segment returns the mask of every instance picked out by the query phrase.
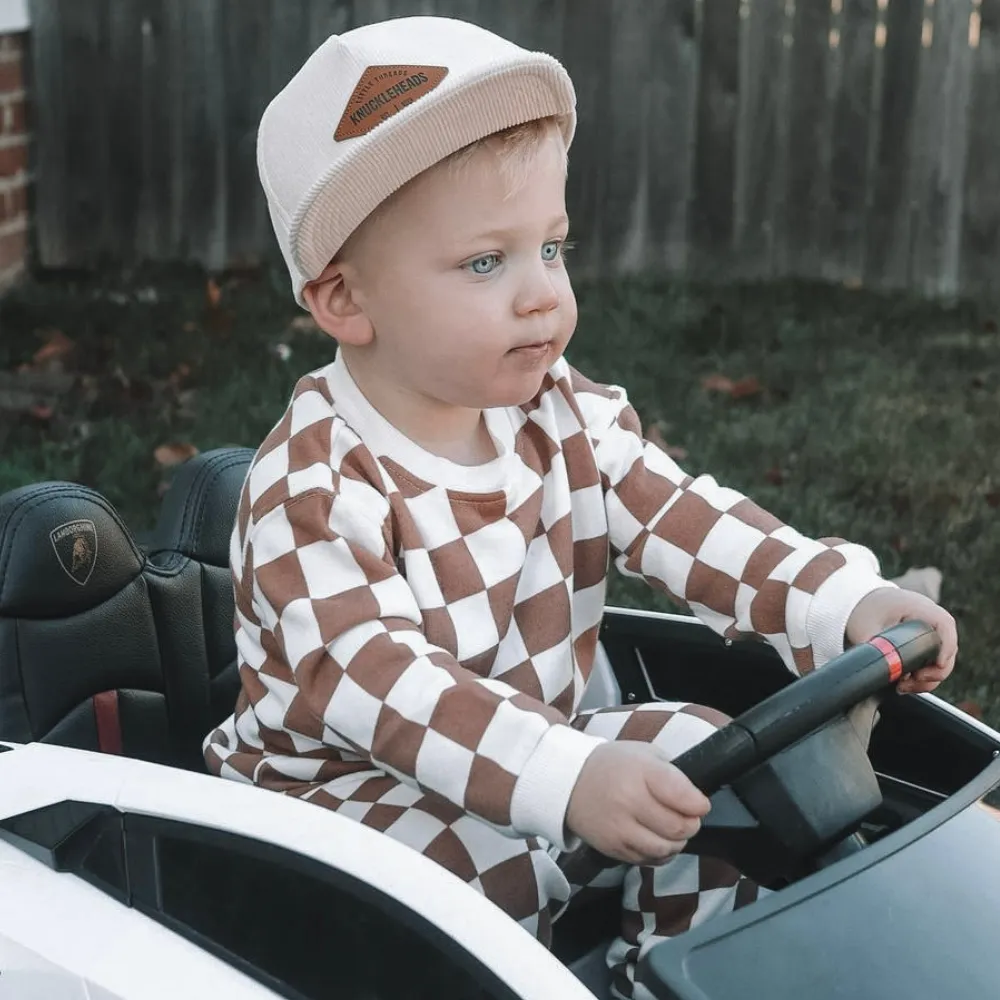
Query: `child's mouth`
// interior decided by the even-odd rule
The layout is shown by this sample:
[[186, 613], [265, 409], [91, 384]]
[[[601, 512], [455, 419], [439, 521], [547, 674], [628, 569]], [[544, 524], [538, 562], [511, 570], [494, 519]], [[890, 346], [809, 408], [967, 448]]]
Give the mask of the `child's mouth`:
[[549, 352], [553, 342], [549, 340], [547, 341], [541, 341], [514, 348], [508, 353], [528, 359], [540, 359], [545, 357]]

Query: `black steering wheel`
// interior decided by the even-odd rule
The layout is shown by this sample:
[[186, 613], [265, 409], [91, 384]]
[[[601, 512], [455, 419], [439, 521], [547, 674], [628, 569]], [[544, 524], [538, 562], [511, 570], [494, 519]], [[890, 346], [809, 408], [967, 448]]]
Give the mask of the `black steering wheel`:
[[902, 677], [934, 662], [941, 648], [938, 632], [921, 621], [898, 624], [867, 642], [854, 647], [761, 702], [677, 758], [672, 762], [708, 797], [724, 785], [731, 784], [747, 772], [873, 696], [887, 694]]
[[896, 625], [865, 643], [854, 646], [819, 669], [799, 679], [753, 707], [672, 762], [713, 802], [713, 809], [688, 847], [695, 852], [724, 857], [746, 871], [747, 866], [770, 870], [779, 847], [797, 863], [824, 864], [865, 845], [856, 835], [864, 817], [881, 803], [881, 792], [866, 751], [877, 704], [905, 676], [936, 661], [941, 641], [935, 630], [919, 620]]

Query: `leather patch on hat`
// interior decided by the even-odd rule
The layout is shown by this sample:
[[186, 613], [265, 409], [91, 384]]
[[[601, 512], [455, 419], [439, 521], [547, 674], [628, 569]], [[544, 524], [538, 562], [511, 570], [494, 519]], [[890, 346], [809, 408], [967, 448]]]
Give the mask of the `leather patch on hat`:
[[378, 125], [436, 88], [448, 73], [447, 67], [425, 66], [388, 65], [384, 66], [368, 66], [353, 92], [334, 135], [336, 142], [366, 134]]

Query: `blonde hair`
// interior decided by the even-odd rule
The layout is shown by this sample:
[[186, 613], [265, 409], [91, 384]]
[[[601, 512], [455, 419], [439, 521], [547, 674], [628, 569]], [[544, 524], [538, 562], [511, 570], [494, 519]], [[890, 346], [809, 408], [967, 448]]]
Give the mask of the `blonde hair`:
[[[518, 192], [528, 179], [533, 159], [545, 142], [555, 141], [561, 151], [564, 171], [568, 168], [568, 155], [558, 116], [549, 116], [527, 121], [488, 135], [454, 152], [428, 169], [442, 168], [451, 172], [453, 176], [461, 172], [481, 149], [494, 153], [508, 198]], [[408, 186], [409, 182], [379, 204], [348, 237], [333, 260], [341, 259], [350, 254], [350, 249], [362, 231], [374, 228], [390, 213], [397, 198]]]
[[564, 171], [568, 166], [568, 155], [557, 116], [549, 116], [524, 122], [486, 136], [460, 149], [443, 160], [440, 165], [451, 171], [460, 172], [480, 150], [488, 150], [496, 156], [500, 172], [508, 189], [508, 197], [518, 191], [527, 180], [533, 158], [546, 141], [556, 141], [561, 151]]

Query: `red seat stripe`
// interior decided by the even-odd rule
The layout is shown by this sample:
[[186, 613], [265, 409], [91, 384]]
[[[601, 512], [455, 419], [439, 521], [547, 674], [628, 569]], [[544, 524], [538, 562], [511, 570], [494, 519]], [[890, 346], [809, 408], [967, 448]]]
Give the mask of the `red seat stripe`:
[[107, 691], [94, 696], [92, 700], [97, 728], [98, 742], [98, 748], [101, 752], [122, 755], [122, 736], [117, 691]]

